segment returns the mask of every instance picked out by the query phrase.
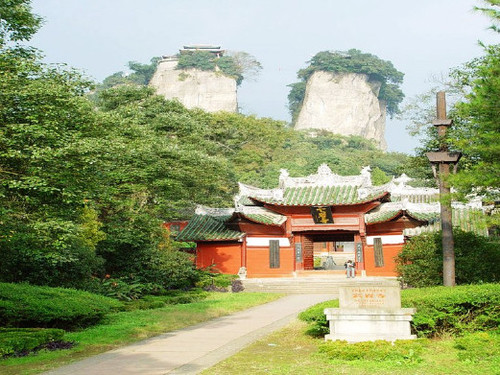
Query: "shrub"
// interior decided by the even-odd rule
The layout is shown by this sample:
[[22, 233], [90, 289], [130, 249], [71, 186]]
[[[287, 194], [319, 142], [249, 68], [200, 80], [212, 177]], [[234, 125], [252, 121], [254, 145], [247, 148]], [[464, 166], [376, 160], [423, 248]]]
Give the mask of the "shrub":
[[0, 328], [0, 357], [20, 353], [28, 352], [48, 343], [62, 340], [65, 332], [60, 329], [19, 328], [18, 328]]
[[[433, 337], [448, 333], [457, 335], [462, 333], [497, 329], [500, 322], [500, 284], [484, 284], [480, 285], [460, 286], [454, 288], [444, 287], [438, 287], [402, 290], [402, 306], [416, 308], [416, 312], [411, 323], [413, 331], [421, 337]], [[299, 314], [299, 319], [309, 323], [309, 327], [306, 333], [312, 336], [320, 337], [330, 332], [324, 311], [325, 308], [338, 307], [338, 300], [332, 300], [315, 305]]]
[[323, 336], [329, 333], [329, 326], [328, 322], [324, 313], [324, 308], [332, 308], [339, 307], [339, 300], [332, 300], [317, 304], [300, 313], [298, 317], [301, 320], [310, 324], [306, 332], [309, 336], [319, 337]]
[[477, 362], [486, 361], [490, 361], [494, 359], [500, 363], [500, 332], [492, 333], [494, 332], [475, 332], [477, 333], [468, 334], [462, 337], [455, 339], [454, 348], [458, 350], [458, 359], [462, 361]]
[[208, 295], [208, 293], [199, 289], [195, 289], [190, 291], [172, 291], [166, 292], [166, 295], [158, 296], [150, 296], [152, 295], [145, 296], [141, 299], [132, 301], [125, 303], [125, 310], [129, 311], [134, 310], [140, 310], [161, 308], [170, 305], [193, 303], [205, 299]]
[[[498, 240], [479, 236], [470, 232], [465, 232], [457, 230], [454, 234], [456, 270], [456, 284], [465, 284], [485, 282], [496, 282], [500, 280], [500, 275], [498, 265], [500, 261], [500, 252]], [[404, 283], [416, 287], [424, 287], [438, 285], [442, 285], [442, 232], [422, 234], [411, 239], [405, 246], [397, 258], [398, 272]]]
[[407, 307], [413, 307], [417, 309], [412, 322], [412, 329], [420, 336], [432, 337], [448, 333], [457, 335], [469, 332], [492, 330], [497, 328], [500, 322], [500, 284], [484, 284], [480, 285], [459, 286], [453, 288], [447, 287], [439, 287], [404, 290], [402, 294], [402, 306]]
[[121, 303], [113, 299], [86, 292], [69, 289], [33, 286], [26, 284], [18, 284], [0, 283], [0, 326], [15, 327], [34, 327], [71, 329], [83, 327], [96, 323], [113, 309], [121, 307]]
[[420, 355], [424, 350], [427, 343], [425, 339], [419, 339], [417, 340], [397, 340], [393, 343], [381, 340], [370, 342], [372, 341], [349, 344], [345, 341], [332, 341], [322, 344], [319, 348], [320, 353], [324, 353], [329, 359], [337, 359], [350, 361], [354, 360], [393, 361], [405, 361], [416, 362], [421, 361]]
[[204, 271], [201, 271], [200, 276], [200, 280], [196, 284], [196, 286], [205, 290], [219, 291], [223, 289], [227, 292], [228, 287], [232, 285], [233, 280], [235, 280], [239, 277], [237, 275], [223, 274]]
[[91, 282], [87, 283], [85, 290], [94, 293], [117, 299], [123, 301], [130, 301], [139, 299], [146, 295], [161, 295], [167, 293], [163, 286], [155, 283], [143, 283], [137, 278], [126, 277], [122, 278], [112, 278], [107, 275], [104, 279], [93, 278]]

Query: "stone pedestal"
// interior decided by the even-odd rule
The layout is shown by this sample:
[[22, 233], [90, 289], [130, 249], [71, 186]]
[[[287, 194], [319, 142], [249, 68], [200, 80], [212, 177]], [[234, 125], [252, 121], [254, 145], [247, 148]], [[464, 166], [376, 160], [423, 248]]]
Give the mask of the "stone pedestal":
[[240, 267], [239, 272], [238, 270], [238, 275], [240, 280], [246, 280], [247, 278], [247, 271], [246, 267]]
[[416, 335], [411, 335], [410, 322], [416, 310], [412, 308], [401, 308], [400, 291], [399, 284], [382, 282], [369, 284], [347, 285], [339, 287], [339, 302], [340, 308], [330, 308], [324, 310], [330, 327], [330, 334], [325, 336], [325, 340], [344, 340], [350, 342], [356, 342], [382, 340], [393, 341], [400, 339], [415, 339]]

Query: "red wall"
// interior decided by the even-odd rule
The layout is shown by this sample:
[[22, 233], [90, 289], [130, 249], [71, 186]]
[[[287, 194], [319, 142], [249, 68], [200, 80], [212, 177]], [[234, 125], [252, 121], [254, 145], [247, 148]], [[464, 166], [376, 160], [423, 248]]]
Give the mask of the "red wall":
[[213, 270], [228, 274], [237, 274], [242, 264], [241, 254], [242, 244], [240, 243], [224, 243], [206, 242], [206, 243], [197, 243], [196, 260], [196, 264], [197, 268], [205, 268], [214, 265]]
[[364, 263], [367, 276], [398, 276], [396, 269], [395, 257], [400, 253], [404, 245], [402, 244], [383, 244], [384, 267], [375, 267], [375, 263], [374, 248], [372, 245], [365, 245], [364, 250]]
[[269, 268], [269, 247], [247, 247], [246, 254], [247, 252], [247, 277], [268, 277], [291, 276], [294, 270], [294, 260], [295, 254], [293, 249], [289, 247], [280, 247], [280, 268]]

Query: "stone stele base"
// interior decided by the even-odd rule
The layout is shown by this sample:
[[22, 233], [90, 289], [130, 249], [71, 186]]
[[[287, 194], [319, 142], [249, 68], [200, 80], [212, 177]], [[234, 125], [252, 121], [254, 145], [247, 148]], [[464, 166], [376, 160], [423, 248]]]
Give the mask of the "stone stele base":
[[354, 285], [344, 285], [339, 287], [339, 302], [340, 308], [329, 308], [324, 310], [330, 327], [330, 334], [325, 336], [325, 340], [344, 340], [350, 342], [356, 342], [382, 340], [392, 341], [406, 339], [413, 339], [417, 337], [411, 334], [410, 322], [417, 309], [409, 308], [401, 308], [400, 289], [397, 283], [383, 281], [371, 283], [365, 283]]
[[417, 337], [411, 334], [410, 323], [412, 316], [416, 310], [411, 308], [400, 309], [397, 311], [389, 311], [358, 309], [354, 310], [332, 308], [324, 310], [329, 322], [330, 330], [330, 334], [325, 336], [325, 340], [344, 340], [351, 343], [356, 342], [382, 340], [391, 341], [407, 339], [414, 339]]

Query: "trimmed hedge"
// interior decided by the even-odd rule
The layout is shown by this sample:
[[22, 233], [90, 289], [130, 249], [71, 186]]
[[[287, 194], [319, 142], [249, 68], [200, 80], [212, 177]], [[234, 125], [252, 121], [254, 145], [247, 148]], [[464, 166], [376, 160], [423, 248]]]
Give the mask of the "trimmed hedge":
[[[434, 337], [446, 333], [457, 335], [481, 331], [486, 331], [498, 329], [500, 322], [500, 284], [481, 284], [452, 287], [436, 287], [402, 290], [402, 306], [418, 309], [411, 322], [412, 331], [420, 337]], [[299, 319], [308, 322], [310, 325], [306, 333], [312, 336], [323, 336], [329, 332], [328, 324], [323, 309], [331, 307], [338, 307], [338, 301], [334, 300], [317, 304], [299, 314]]]
[[65, 333], [62, 329], [18, 328], [0, 328], [0, 358], [9, 355], [28, 352], [48, 343], [62, 340]]
[[28, 327], [74, 329], [84, 327], [99, 322], [108, 312], [122, 307], [122, 303], [110, 298], [86, 292], [71, 289], [43, 287], [22, 284], [0, 283], [0, 326], [9, 327]]
[[438, 287], [402, 290], [402, 307], [415, 307], [417, 311], [413, 318], [412, 328], [419, 336], [432, 337], [447, 333], [457, 335], [469, 332], [492, 330], [498, 328], [500, 321], [500, 284], [483, 284], [452, 287]]

